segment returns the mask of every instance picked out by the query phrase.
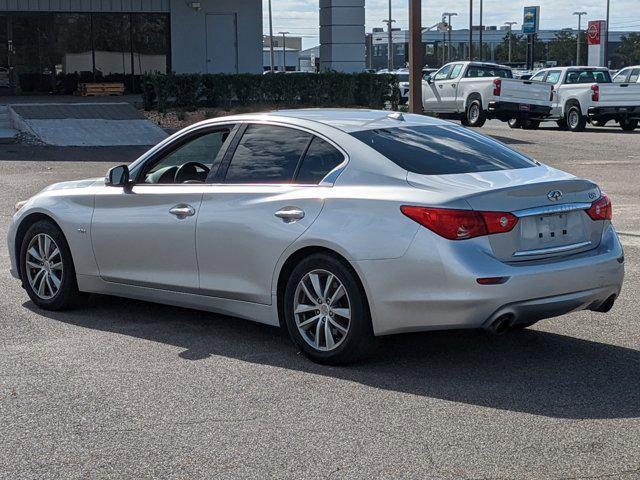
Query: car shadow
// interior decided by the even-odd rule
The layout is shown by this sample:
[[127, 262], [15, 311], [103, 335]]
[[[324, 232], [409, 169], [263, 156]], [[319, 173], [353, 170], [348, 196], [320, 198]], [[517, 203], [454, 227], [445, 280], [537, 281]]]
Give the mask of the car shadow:
[[143, 302], [97, 295], [92, 297], [88, 308], [66, 312], [44, 312], [28, 301], [23, 305], [39, 315], [69, 324], [172, 345], [183, 349], [179, 356], [186, 361], [199, 361], [212, 356], [220, 356], [346, 380], [381, 389], [493, 408], [558, 418], [584, 419], [631, 418], [640, 416], [640, 351], [537, 330], [529, 330], [494, 338], [471, 330], [398, 335], [380, 339], [377, 350], [370, 360], [349, 366], [331, 367], [314, 364], [302, 356], [281, 329], [220, 315]]

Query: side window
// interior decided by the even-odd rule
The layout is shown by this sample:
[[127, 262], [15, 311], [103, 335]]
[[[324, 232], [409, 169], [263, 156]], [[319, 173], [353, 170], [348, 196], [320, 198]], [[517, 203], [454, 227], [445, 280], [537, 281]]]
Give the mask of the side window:
[[537, 73], [529, 80], [538, 81], [543, 81], [546, 71], [542, 71]]
[[311, 184], [317, 184], [332, 170], [337, 166], [344, 161], [343, 155], [335, 148], [327, 142], [317, 137], [314, 137], [303, 160], [296, 177], [296, 183]]
[[613, 80], [614, 83], [626, 83], [628, 80], [630, 69], [626, 69], [622, 70], [617, 74]]
[[628, 82], [632, 83], [636, 83], [639, 81], [640, 77], [640, 69], [634, 69], [629, 77]]
[[561, 75], [561, 71], [549, 71], [547, 78], [545, 80], [546, 83], [555, 84], [559, 81]]
[[463, 68], [463, 65], [461, 64], [456, 64], [452, 69], [450, 74], [449, 77], [451, 79], [455, 79], [459, 77], [461, 72]]
[[251, 124], [245, 131], [232, 158], [226, 174], [225, 183], [288, 183], [292, 182], [299, 161], [312, 138], [311, 134], [291, 128], [269, 125]]
[[207, 133], [189, 141], [163, 157], [143, 174], [144, 183], [155, 184], [204, 183], [211, 169], [217, 169], [222, 159], [222, 147], [229, 135], [230, 128]]
[[452, 68], [451, 64], [447, 65], [446, 65], [439, 70], [434, 76], [434, 80], [437, 81], [445, 80], [448, 76]]

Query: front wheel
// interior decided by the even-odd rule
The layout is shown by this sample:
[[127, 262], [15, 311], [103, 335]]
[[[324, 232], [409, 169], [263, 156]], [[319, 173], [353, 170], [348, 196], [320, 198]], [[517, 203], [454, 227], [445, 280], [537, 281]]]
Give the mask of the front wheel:
[[577, 105], [573, 105], [567, 110], [566, 117], [566, 122], [570, 131], [575, 132], [581, 132], [585, 130], [586, 124], [586, 118], [582, 115], [580, 107]]
[[352, 362], [366, 356], [375, 344], [367, 301], [358, 280], [350, 268], [337, 258], [328, 254], [313, 254], [300, 262], [293, 270], [287, 282], [284, 298], [284, 313], [287, 329], [293, 341], [307, 357], [316, 362], [326, 364], [343, 364]]
[[486, 114], [483, 109], [480, 99], [476, 99], [471, 101], [467, 107], [466, 112], [466, 116], [467, 122], [470, 127], [479, 128], [483, 126], [486, 121]]
[[63, 234], [53, 222], [46, 220], [35, 222], [27, 231], [22, 241], [20, 253], [20, 271], [23, 285], [34, 304], [43, 309], [50, 310], [62, 310], [77, 306], [86, 295], [78, 291], [74, 266], [69, 247]]
[[638, 125], [638, 120], [628, 119], [623, 119], [620, 121], [620, 125], [623, 131], [632, 131], [636, 129]]

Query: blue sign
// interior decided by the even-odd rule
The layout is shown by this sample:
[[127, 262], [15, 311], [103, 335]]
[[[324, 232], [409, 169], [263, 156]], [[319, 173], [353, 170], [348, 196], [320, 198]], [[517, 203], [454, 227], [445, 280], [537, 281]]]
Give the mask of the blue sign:
[[524, 17], [522, 27], [523, 34], [530, 35], [538, 33], [539, 29], [540, 7], [538, 6], [531, 6], [527, 7], [524, 7]]

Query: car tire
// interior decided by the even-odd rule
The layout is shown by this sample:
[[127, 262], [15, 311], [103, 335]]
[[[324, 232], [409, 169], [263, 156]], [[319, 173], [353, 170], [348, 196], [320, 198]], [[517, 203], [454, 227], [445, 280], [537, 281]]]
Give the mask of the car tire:
[[512, 118], [507, 121], [508, 126], [513, 129], [517, 129], [522, 128], [522, 123], [520, 119], [518, 118]]
[[318, 253], [306, 257], [293, 269], [287, 281], [284, 296], [284, 320], [291, 339], [306, 357], [317, 363], [334, 365], [351, 363], [367, 356], [376, 347], [367, 300], [361, 285], [354, 272], [345, 262], [330, 254]]
[[466, 114], [466, 110], [465, 113], [461, 114], [460, 119], [461, 125], [466, 126], [468, 127], [469, 125]]
[[568, 108], [566, 113], [565, 120], [567, 124], [569, 130], [573, 132], [581, 132], [585, 129], [587, 120], [585, 116], [583, 116], [579, 105], [573, 104]]
[[33, 303], [40, 308], [47, 310], [63, 310], [77, 307], [86, 299], [87, 295], [78, 291], [75, 270], [70, 249], [62, 231], [50, 220], [41, 220], [29, 227], [22, 240], [20, 251], [20, 268], [22, 284]]
[[635, 130], [638, 126], [638, 120], [628, 119], [621, 119], [620, 121], [620, 125], [623, 131], [631, 131]]
[[466, 112], [466, 119], [469, 126], [475, 128], [481, 128], [485, 124], [486, 120], [486, 114], [482, 107], [481, 100], [476, 98], [470, 101], [467, 107]]

